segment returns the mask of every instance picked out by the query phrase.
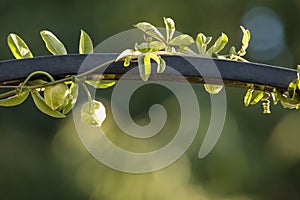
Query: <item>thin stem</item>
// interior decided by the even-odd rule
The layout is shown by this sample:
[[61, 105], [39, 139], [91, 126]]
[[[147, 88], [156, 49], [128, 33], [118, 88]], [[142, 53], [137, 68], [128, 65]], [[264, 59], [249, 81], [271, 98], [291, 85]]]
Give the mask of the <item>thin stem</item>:
[[2, 99], [13, 96], [14, 95], [16, 95], [16, 90], [13, 90], [3, 93], [0, 94], [0, 99]]
[[48, 73], [44, 71], [36, 71], [32, 73], [31, 73], [25, 80], [22, 85], [25, 85], [30, 79], [31, 78], [36, 75], [43, 75], [47, 76], [50, 80], [52, 82], [54, 82], [55, 81], [53, 77]]
[[18, 86], [16, 86], [6, 85], [4, 86], [0, 86], [0, 89], [16, 89], [20, 87]]
[[77, 78], [81, 78], [94, 72], [101, 68], [113, 63], [114, 61], [115, 63], [115, 59], [111, 60], [110, 60], [102, 64], [91, 69], [76, 76]]
[[85, 83], [82, 83], [82, 85], [87, 96], [88, 100], [88, 104], [89, 108], [88, 112], [91, 114], [93, 113], [93, 100], [89, 91]]

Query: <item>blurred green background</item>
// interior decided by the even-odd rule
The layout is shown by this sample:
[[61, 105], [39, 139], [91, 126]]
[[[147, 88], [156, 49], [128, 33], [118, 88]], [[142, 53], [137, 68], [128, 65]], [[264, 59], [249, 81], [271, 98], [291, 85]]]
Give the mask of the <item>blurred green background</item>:
[[[39, 112], [34, 106], [31, 99], [16, 108], [0, 108], [0, 200], [69, 199], [77, 200], [88, 199], [94, 200], [103, 199], [108, 200], [131, 199], [162, 199], [196, 199], [213, 200], [217, 199], [244, 200], [257, 199], [278, 200], [276, 199], [300, 200], [300, 134], [298, 125], [300, 117], [299, 111], [287, 110], [272, 106], [272, 115], [262, 115], [262, 109], [260, 105], [245, 108], [242, 101], [245, 90], [236, 88], [226, 88], [228, 100], [227, 104], [228, 111], [224, 129], [221, 138], [211, 153], [205, 159], [199, 159], [197, 155], [210, 118], [210, 96], [204, 92], [201, 85], [193, 85], [199, 98], [201, 113], [201, 121], [197, 137], [187, 153], [172, 165], [159, 171], [145, 174], [129, 174], [116, 171], [104, 166], [90, 155], [79, 140], [71, 114], [67, 119], [55, 120]], [[229, 36], [230, 45], [239, 46], [241, 37], [240, 24], [250, 29], [253, 36], [247, 58], [252, 61], [260, 62], [294, 68], [300, 61], [300, 42], [299, 37], [300, 23], [300, 1], [296, 0], [281, 1], [277, 0], [261, 1], [225, 0], [204, 1], [200, 0], [178, 1], [149, 0], [105, 1], [100, 0], [72, 1], [0, 0], [0, 56], [2, 60], [13, 58], [6, 44], [6, 36], [13, 31], [24, 39], [36, 56], [48, 54], [39, 35], [40, 30], [49, 29], [61, 39], [70, 53], [77, 53], [80, 28], [88, 32], [96, 44], [115, 34], [132, 28], [133, 24], [142, 21], [148, 21], [158, 26], [163, 26], [162, 17], [171, 17], [175, 20], [178, 31], [188, 33], [193, 36], [200, 32], [217, 37], [223, 31]], [[149, 141], [149, 146], [168, 141], [175, 130], [180, 115], [176, 98], [164, 88], [154, 85], [139, 89], [130, 103], [133, 118], [140, 124], [147, 124], [149, 120], [147, 114], [150, 104], [159, 103], [165, 106], [173, 116], [166, 122], [168, 127], [159, 140]], [[122, 133], [116, 129], [108, 108], [108, 117], [103, 128], [109, 131], [110, 136], [114, 142], [135, 145], [136, 141], [128, 141], [122, 137]], [[109, 109], [109, 101], [112, 89], [107, 89], [97, 96]]]

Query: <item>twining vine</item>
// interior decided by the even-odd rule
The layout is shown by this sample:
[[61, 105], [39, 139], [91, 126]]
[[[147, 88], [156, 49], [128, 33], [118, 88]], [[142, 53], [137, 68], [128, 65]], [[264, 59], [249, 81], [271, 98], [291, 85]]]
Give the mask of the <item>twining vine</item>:
[[[241, 47], [238, 51], [233, 45], [227, 54], [220, 53], [228, 43], [228, 38], [226, 34], [222, 33], [211, 46], [212, 37], [206, 37], [203, 33], [199, 33], [194, 40], [189, 34], [180, 34], [175, 37], [175, 22], [170, 18], [164, 18], [166, 34], [162, 34], [156, 27], [147, 22], [140, 22], [134, 26], [143, 32], [145, 41], [140, 44], [135, 44], [133, 49], [125, 49], [115, 60], [109, 61], [86, 72], [76, 75], [68, 75], [63, 79], [55, 80], [52, 75], [44, 71], [36, 71], [32, 73], [21, 83], [17, 86], [4, 85], [0, 87], [13, 89], [0, 95], [0, 106], [15, 106], [20, 104], [25, 101], [30, 93], [37, 108], [42, 112], [54, 118], [63, 118], [71, 111], [75, 104], [78, 96], [78, 91], [81, 87], [87, 95], [88, 102], [83, 105], [81, 109], [81, 120], [86, 123], [93, 126], [101, 126], [106, 117], [106, 113], [104, 105], [100, 102], [92, 99], [87, 84], [93, 86], [95, 89], [112, 87], [117, 81], [99, 80], [87, 80], [87, 76], [100, 68], [108, 65], [113, 62], [124, 61], [124, 67], [128, 67], [132, 61], [138, 62], [139, 73], [142, 80], [147, 81], [151, 73], [151, 60], [157, 64], [157, 73], [163, 73], [166, 67], [166, 62], [160, 55], [178, 55], [201, 56], [238, 61], [249, 62], [242, 57], [245, 56], [251, 36], [250, 31], [241, 26], [243, 34]], [[296, 109], [300, 109], [300, 99], [298, 92], [300, 89], [300, 68], [298, 65], [297, 78], [290, 83], [286, 92], [283, 93], [275, 89], [271, 92], [264, 91], [262, 87], [258, 89], [253, 86], [248, 89], [244, 98], [244, 102], [245, 106], [253, 105], [261, 102], [263, 107], [263, 113], [267, 114], [271, 113], [270, 108], [271, 99], [275, 106], [279, 101], [284, 108]], [[16, 59], [31, 58], [34, 56], [27, 45], [18, 35], [11, 33], [7, 39], [8, 45], [12, 53]], [[54, 55], [63, 55], [68, 53], [62, 42], [50, 31], [45, 30], [40, 32], [42, 38], [48, 51]], [[79, 48], [79, 54], [89, 54], [93, 53], [93, 44], [91, 39], [87, 33], [82, 30], [80, 35]], [[220, 92], [223, 86], [219, 85], [204, 84], [205, 90], [211, 94], [216, 94]], [[37, 79], [33, 77], [38, 76], [43, 76], [48, 79]], [[196, 46], [197, 51], [192, 51], [192, 45]]]

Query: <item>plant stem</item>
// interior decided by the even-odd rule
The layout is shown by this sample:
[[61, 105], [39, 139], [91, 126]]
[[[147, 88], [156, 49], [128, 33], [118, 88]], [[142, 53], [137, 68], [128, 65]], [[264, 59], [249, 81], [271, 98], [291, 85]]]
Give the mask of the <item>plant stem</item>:
[[110, 60], [102, 64], [91, 69], [76, 76], [77, 78], [81, 78], [94, 72], [101, 68], [111, 64], [116, 61], [115, 60], [115, 59], [111, 60]]
[[[72, 80], [74, 77], [66, 77], [68, 78], [61, 79], [47, 83], [42, 85], [30, 86], [25, 86], [26, 88], [31, 89], [43, 88], [49, 86], [54, 85], [59, 83], [63, 83], [68, 81], [72, 81]], [[92, 68], [92, 69], [82, 73], [76, 76], [74, 76], [79, 79], [85, 77], [85, 76], [90, 74], [97, 70], [110, 64], [114, 62], [116, 60], [110, 60], [100, 65], [95, 67], [96, 68]]]
[[36, 71], [32, 73], [31, 73], [25, 80], [22, 85], [25, 85], [30, 79], [31, 78], [36, 75], [43, 75], [47, 76], [50, 80], [52, 82], [54, 82], [55, 81], [53, 77], [48, 73], [44, 71]]
[[89, 91], [85, 83], [82, 83], [82, 85], [87, 96], [88, 100], [88, 104], [89, 108], [88, 112], [91, 114], [93, 113], [93, 100]]
[[0, 99], [4, 99], [5, 98], [10, 97], [16, 94], [16, 90], [13, 90], [0, 94]]

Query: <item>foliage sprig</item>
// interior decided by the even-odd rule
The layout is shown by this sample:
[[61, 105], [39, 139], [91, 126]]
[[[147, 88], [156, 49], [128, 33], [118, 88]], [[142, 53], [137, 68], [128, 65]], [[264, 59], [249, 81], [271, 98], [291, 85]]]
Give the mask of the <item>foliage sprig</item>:
[[[151, 60], [157, 64], [157, 73], [163, 73], [166, 67], [166, 62], [160, 55], [179, 55], [202, 56], [238, 61], [249, 62], [242, 57], [245, 56], [251, 36], [250, 31], [241, 26], [243, 35], [241, 48], [237, 51], [233, 45], [227, 54], [221, 53], [229, 40], [226, 34], [222, 33], [211, 46], [212, 37], [207, 37], [202, 33], [198, 33], [195, 39], [187, 34], [176, 34], [175, 21], [170, 18], [163, 18], [165, 27], [165, 33], [161, 33], [158, 28], [147, 22], [140, 22], [134, 26], [143, 32], [145, 41], [139, 44], [135, 44], [133, 49], [125, 49], [115, 60], [109, 61], [91, 70], [78, 75], [71, 75], [59, 80], [54, 80], [51, 74], [43, 71], [37, 71], [32, 73], [18, 86], [2, 86], [5, 88], [12, 88], [13, 90], [0, 94], [0, 106], [16, 106], [24, 102], [30, 93], [37, 108], [42, 112], [54, 118], [64, 118], [73, 108], [77, 100], [79, 88], [83, 88], [87, 96], [88, 102], [84, 104], [81, 110], [81, 118], [83, 122], [93, 126], [101, 126], [106, 116], [105, 106], [100, 102], [92, 99], [87, 84], [97, 89], [107, 88], [112, 86], [117, 82], [99, 79], [100, 80], [87, 80], [86, 76], [97, 69], [113, 62], [124, 61], [124, 67], [128, 67], [132, 61], [137, 61], [141, 79], [145, 81], [149, 79], [151, 72]], [[279, 101], [284, 108], [296, 109], [300, 109], [300, 66], [298, 66], [297, 78], [289, 84], [286, 92], [282, 92], [275, 89], [271, 92], [264, 91], [264, 88], [254, 88], [254, 85], [248, 89], [244, 98], [244, 102], [245, 106], [253, 105], [262, 102], [263, 109], [263, 113], [267, 114], [271, 113], [270, 108], [270, 100], [272, 100], [275, 106]], [[7, 39], [8, 46], [16, 59], [31, 58], [34, 56], [28, 46], [18, 35], [11, 33]], [[39, 33], [48, 51], [54, 55], [62, 55], [67, 54], [67, 50], [63, 44], [54, 34], [47, 30], [44, 30]], [[93, 53], [93, 44], [89, 35], [81, 29], [79, 44], [79, 54], [88, 54]], [[220, 85], [204, 84], [205, 90], [212, 94], [217, 94], [224, 87]], [[48, 81], [40, 79], [32, 79], [37, 75], [47, 77]]]

